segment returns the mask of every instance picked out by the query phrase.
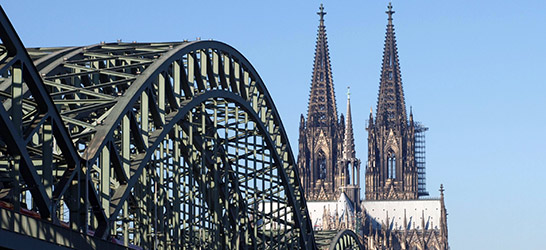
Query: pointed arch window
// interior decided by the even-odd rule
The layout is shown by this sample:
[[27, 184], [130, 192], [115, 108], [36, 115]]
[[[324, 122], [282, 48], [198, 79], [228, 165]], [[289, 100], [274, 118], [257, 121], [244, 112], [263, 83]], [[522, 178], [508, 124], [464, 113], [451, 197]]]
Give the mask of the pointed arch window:
[[395, 154], [391, 149], [388, 154], [387, 162], [388, 178], [391, 179], [396, 179], [396, 156]]
[[318, 179], [326, 179], [327, 170], [326, 167], [326, 157], [323, 151], [321, 149], [318, 154], [317, 167], [319, 172]]
[[353, 170], [353, 166], [351, 162], [348, 162], [347, 165], [346, 170], [345, 168], [346, 174], [346, 183], [349, 184], [355, 184], [353, 180], [351, 178], [351, 173]]

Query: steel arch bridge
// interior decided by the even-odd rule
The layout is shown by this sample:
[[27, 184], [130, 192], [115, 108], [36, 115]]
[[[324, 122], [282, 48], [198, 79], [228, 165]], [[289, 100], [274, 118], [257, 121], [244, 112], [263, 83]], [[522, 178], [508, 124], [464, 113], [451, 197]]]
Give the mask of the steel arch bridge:
[[343, 230], [337, 233], [337, 235], [333, 238], [329, 247], [329, 250], [354, 250], [363, 249], [363, 246], [362, 246], [358, 237], [353, 231], [346, 229]]
[[272, 99], [257, 72], [241, 53], [224, 43], [213, 41], [158, 43], [103, 43], [90, 46], [26, 50], [2, 9], [0, 31], [0, 136], [0, 214], [2, 239], [17, 239], [18, 234], [30, 236], [37, 242], [4, 241], [2, 246], [16, 248], [22, 244], [46, 244], [74, 248], [126, 247], [138, 249], [164, 248], [227, 249], [254, 248], [291, 249], [316, 249], [312, 226], [288, 139]]

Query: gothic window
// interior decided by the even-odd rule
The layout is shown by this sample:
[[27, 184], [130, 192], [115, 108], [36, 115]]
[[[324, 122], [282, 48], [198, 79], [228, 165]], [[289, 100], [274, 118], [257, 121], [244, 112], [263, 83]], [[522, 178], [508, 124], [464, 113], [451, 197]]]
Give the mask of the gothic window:
[[393, 72], [391, 71], [389, 72], [388, 73], [388, 79], [391, 80], [392, 80], [393, 74]]
[[391, 179], [395, 179], [396, 177], [396, 157], [393, 151], [389, 151], [387, 160], [388, 170], [388, 178]]
[[355, 183], [353, 179], [351, 179], [351, 174], [353, 170], [353, 167], [351, 162], [348, 162], [347, 167], [347, 178], [348, 182], [346, 183], [351, 184], [353, 184], [354, 186]]
[[321, 149], [321, 151], [319, 151], [317, 164], [319, 172], [319, 179], [326, 179], [326, 158], [324, 153]]

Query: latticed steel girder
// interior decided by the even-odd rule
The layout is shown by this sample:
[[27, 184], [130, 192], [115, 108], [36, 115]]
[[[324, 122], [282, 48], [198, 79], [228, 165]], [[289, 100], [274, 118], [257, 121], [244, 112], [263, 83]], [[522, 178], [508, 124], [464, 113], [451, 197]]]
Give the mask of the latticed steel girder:
[[251, 64], [237, 51], [224, 43], [212, 41], [161, 43], [104, 43], [91, 46], [25, 50], [2, 10], [0, 37], [0, 116], [0, 197], [2, 206], [82, 233], [134, 248], [204, 248], [222, 249], [245, 248], [315, 248], [312, 227], [290, 147], [278, 113], [264, 84]]
[[361, 241], [357, 234], [353, 231], [349, 229], [344, 229], [340, 230], [330, 230], [316, 231], [314, 235], [316, 244], [318, 249], [341, 250], [353, 250], [365, 249], [361, 243]]
[[329, 250], [355, 250], [364, 249], [356, 233], [348, 229], [344, 229], [344, 230], [338, 232], [334, 238], [333, 238], [329, 247]]

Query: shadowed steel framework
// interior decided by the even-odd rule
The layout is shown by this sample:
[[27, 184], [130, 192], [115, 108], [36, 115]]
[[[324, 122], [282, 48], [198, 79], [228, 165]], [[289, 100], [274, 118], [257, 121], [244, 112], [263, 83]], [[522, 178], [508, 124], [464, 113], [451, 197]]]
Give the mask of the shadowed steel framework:
[[[0, 31], [0, 101], [0, 192], [2, 245], [6, 247], [27, 247], [33, 244], [84, 249], [101, 247], [156, 248], [202, 248], [223, 249], [256, 248], [315, 248], [313, 233], [292, 152], [278, 113], [264, 84], [250, 63], [237, 51], [224, 43], [212, 41], [161, 43], [108, 43], [79, 47], [25, 49], [2, 9]], [[27, 242], [12, 241], [6, 239], [22, 239], [20, 235], [32, 236]], [[267, 204], [271, 209], [259, 209]]]

